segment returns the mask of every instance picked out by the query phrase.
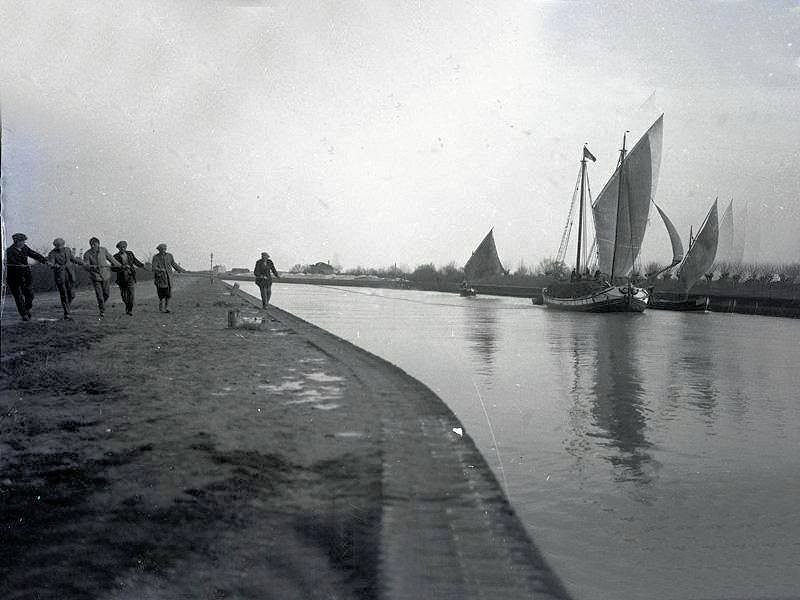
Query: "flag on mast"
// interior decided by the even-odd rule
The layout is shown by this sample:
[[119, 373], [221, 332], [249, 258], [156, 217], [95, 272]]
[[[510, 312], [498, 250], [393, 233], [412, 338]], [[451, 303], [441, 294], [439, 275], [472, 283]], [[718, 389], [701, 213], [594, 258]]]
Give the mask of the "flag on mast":
[[596, 161], [596, 160], [595, 156], [591, 153], [585, 145], [584, 144], [583, 151], [583, 159], [588, 159], [594, 162]]

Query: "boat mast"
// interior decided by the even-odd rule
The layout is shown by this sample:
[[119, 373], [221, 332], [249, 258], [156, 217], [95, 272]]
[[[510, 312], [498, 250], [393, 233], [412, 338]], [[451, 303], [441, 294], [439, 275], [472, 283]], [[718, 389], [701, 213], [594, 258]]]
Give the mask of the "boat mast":
[[579, 216], [577, 246], [576, 265], [575, 272], [579, 275], [581, 271], [581, 257], [583, 233], [584, 226], [583, 225], [584, 215], [585, 191], [586, 167], [587, 163], [586, 154], [586, 148], [584, 144], [583, 157], [581, 161], [580, 199], [579, 202]]
[[620, 211], [621, 200], [623, 185], [623, 169], [626, 152], [626, 136], [628, 132], [627, 129], [623, 135], [623, 144], [620, 152], [619, 167], [617, 208], [615, 234], [611, 270], [610, 276], [613, 284], [615, 263], [617, 247], [617, 243], [619, 235]]

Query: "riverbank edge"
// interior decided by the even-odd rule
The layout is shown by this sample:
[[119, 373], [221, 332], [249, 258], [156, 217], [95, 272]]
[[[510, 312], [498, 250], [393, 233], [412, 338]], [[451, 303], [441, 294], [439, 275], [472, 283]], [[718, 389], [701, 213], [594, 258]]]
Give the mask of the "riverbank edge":
[[[269, 314], [283, 325], [291, 327], [320, 350], [346, 364], [358, 379], [361, 367], [379, 372], [399, 389], [398, 402], [405, 402], [417, 418], [418, 429], [389, 418], [383, 425], [384, 483], [380, 548], [381, 579], [386, 598], [482, 598], [488, 593], [506, 598], [529, 597], [566, 599], [570, 596], [520, 521], [492, 470], [456, 415], [431, 389], [396, 365], [289, 312], [270, 305]], [[235, 285], [222, 281], [223, 285], [239, 298], [260, 309], [262, 301]], [[431, 469], [432, 460], [450, 470], [443, 478], [442, 469]]]

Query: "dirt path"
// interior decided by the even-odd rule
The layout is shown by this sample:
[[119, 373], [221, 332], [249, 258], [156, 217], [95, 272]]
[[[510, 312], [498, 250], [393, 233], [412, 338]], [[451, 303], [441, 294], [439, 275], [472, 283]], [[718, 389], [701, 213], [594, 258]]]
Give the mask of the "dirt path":
[[159, 314], [154, 300], [142, 293], [132, 319], [117, 306], [100, 322], [91, 303], [80, 297], [74, 322], [3, 322], [3, 378], [0, 393], [0, 598], [435, 598], [566, 596], [526, 537], [486, 465], [450, 411], [428, 389], [389, 364], [274, 308], [265, 331], [225, 329], [227, 311], [233, 307], [257, 315], [247, 301], [210, 282], [183, 277], [177, 285], [172, 314]]

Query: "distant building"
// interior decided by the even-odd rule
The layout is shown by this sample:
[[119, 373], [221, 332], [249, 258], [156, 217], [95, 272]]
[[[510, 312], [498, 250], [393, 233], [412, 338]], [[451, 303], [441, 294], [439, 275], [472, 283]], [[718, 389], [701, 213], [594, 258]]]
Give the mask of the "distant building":
[[314, 264], [306, 266], [305, 273], [310, 274], [331, 275], [335, 273], [335, 269], [329, 264], [325, 262], [318, 262]]
[[250, 269], [246, 268], [234, 268], [230, 270], [231, 275], [232, 274], [248, 274], [250, 273]]
[[226, 273], [228, 268], [224, 265], [217, 264], [213, 266], [213, 272], [216, 273]]

